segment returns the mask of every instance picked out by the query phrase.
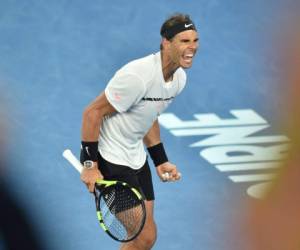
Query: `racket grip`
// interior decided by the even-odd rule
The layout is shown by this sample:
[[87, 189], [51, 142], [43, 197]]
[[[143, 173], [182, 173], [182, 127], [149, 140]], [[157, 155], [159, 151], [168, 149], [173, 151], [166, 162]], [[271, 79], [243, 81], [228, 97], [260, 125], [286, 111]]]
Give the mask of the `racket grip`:
[[67, 149], [63, 151], [63, 154], [62, 154], [65, 159], [69, 161], [74, 168], [80, 173], [82, 172], [83, 168], [82, 164], [80, 162], [72, 152], [70, 149]]

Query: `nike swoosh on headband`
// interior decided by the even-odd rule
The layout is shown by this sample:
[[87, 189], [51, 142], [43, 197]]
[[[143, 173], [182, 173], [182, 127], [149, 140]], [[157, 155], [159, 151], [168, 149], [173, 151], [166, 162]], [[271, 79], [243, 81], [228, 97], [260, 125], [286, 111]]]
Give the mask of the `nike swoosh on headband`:
[[186, 24], [184, 25], [186, 29], [187, 28], [193, 25], [194, 24]]

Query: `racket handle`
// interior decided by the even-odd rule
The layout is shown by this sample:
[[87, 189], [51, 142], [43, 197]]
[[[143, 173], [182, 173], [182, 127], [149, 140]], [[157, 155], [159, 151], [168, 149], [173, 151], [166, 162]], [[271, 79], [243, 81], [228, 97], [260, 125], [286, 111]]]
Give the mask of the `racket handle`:
[[82, 164], [80, 162], [72, 152], [70, 149], [65, 149], [67, 150], [64, 150], [63, 154], [62, 154], [65, 159], [69, 161], [74, 168], [80, 173], [82, 172], [83, 168]]

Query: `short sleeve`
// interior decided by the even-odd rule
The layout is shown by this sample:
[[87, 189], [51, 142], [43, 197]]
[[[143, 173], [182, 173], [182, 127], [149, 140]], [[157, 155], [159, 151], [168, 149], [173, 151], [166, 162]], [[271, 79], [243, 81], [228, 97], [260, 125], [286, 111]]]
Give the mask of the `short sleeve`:
[[138, 103], [145, 93], [145, 86], [143, 81], [137, 75], [128, 73], [119, 73], [117, 72], [115, 76], [110, 80], [105, 90], [105, 94], [110, 104], [119, 112], [124, 112], [137, 103]]

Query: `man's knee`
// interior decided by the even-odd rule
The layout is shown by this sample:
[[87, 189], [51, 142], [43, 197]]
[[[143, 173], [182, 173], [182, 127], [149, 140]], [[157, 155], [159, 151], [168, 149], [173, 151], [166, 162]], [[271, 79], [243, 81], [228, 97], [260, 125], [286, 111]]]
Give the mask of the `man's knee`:
[[133, 244], [139, 249], [148, 250], [152, 248], [155, 243], [157, 237], [156, 226], [154, 222], [152, 222], [149, 226], [149, 224], [145, 226], [145, 227], [141, 234], [134, 240]]
[[133, 250], [131, 249], [138, 250], [148, 250], [152, 249], [153, 245], [155, 244], [156, 238], [156, 231], [152, 233], [139, 235], [137, 238], [130, 242], [123, 244], [121, 247], [122, 250]]
[[133, 244], [134, 246], [135, 244], [136, 249], [150, 250], [153, 246], [155, 244], [156, 238], [156, 234], [147, 234], [149, 235], [144, 234], [146, 235], [141, 235], [141, 237], [139, 237], [132, 242]]
[[155, 243], [157, 237], [156, 230], [153, 231], [153, 232], [146, 234], [142, 235], [141, 239], [140, 240], [145, 249], [151, 249], [152, 247]]
[[146, 201], [147, 218], [143, 229], [141, 233], [139, 234], [137, 238], [132, 241], [122, 245], [121, 249], [124, 250], [150, 250], [153, 246], [155, 243], [157, 236], [157, 231], [155, 222], [153, 216], [153, 201]]

